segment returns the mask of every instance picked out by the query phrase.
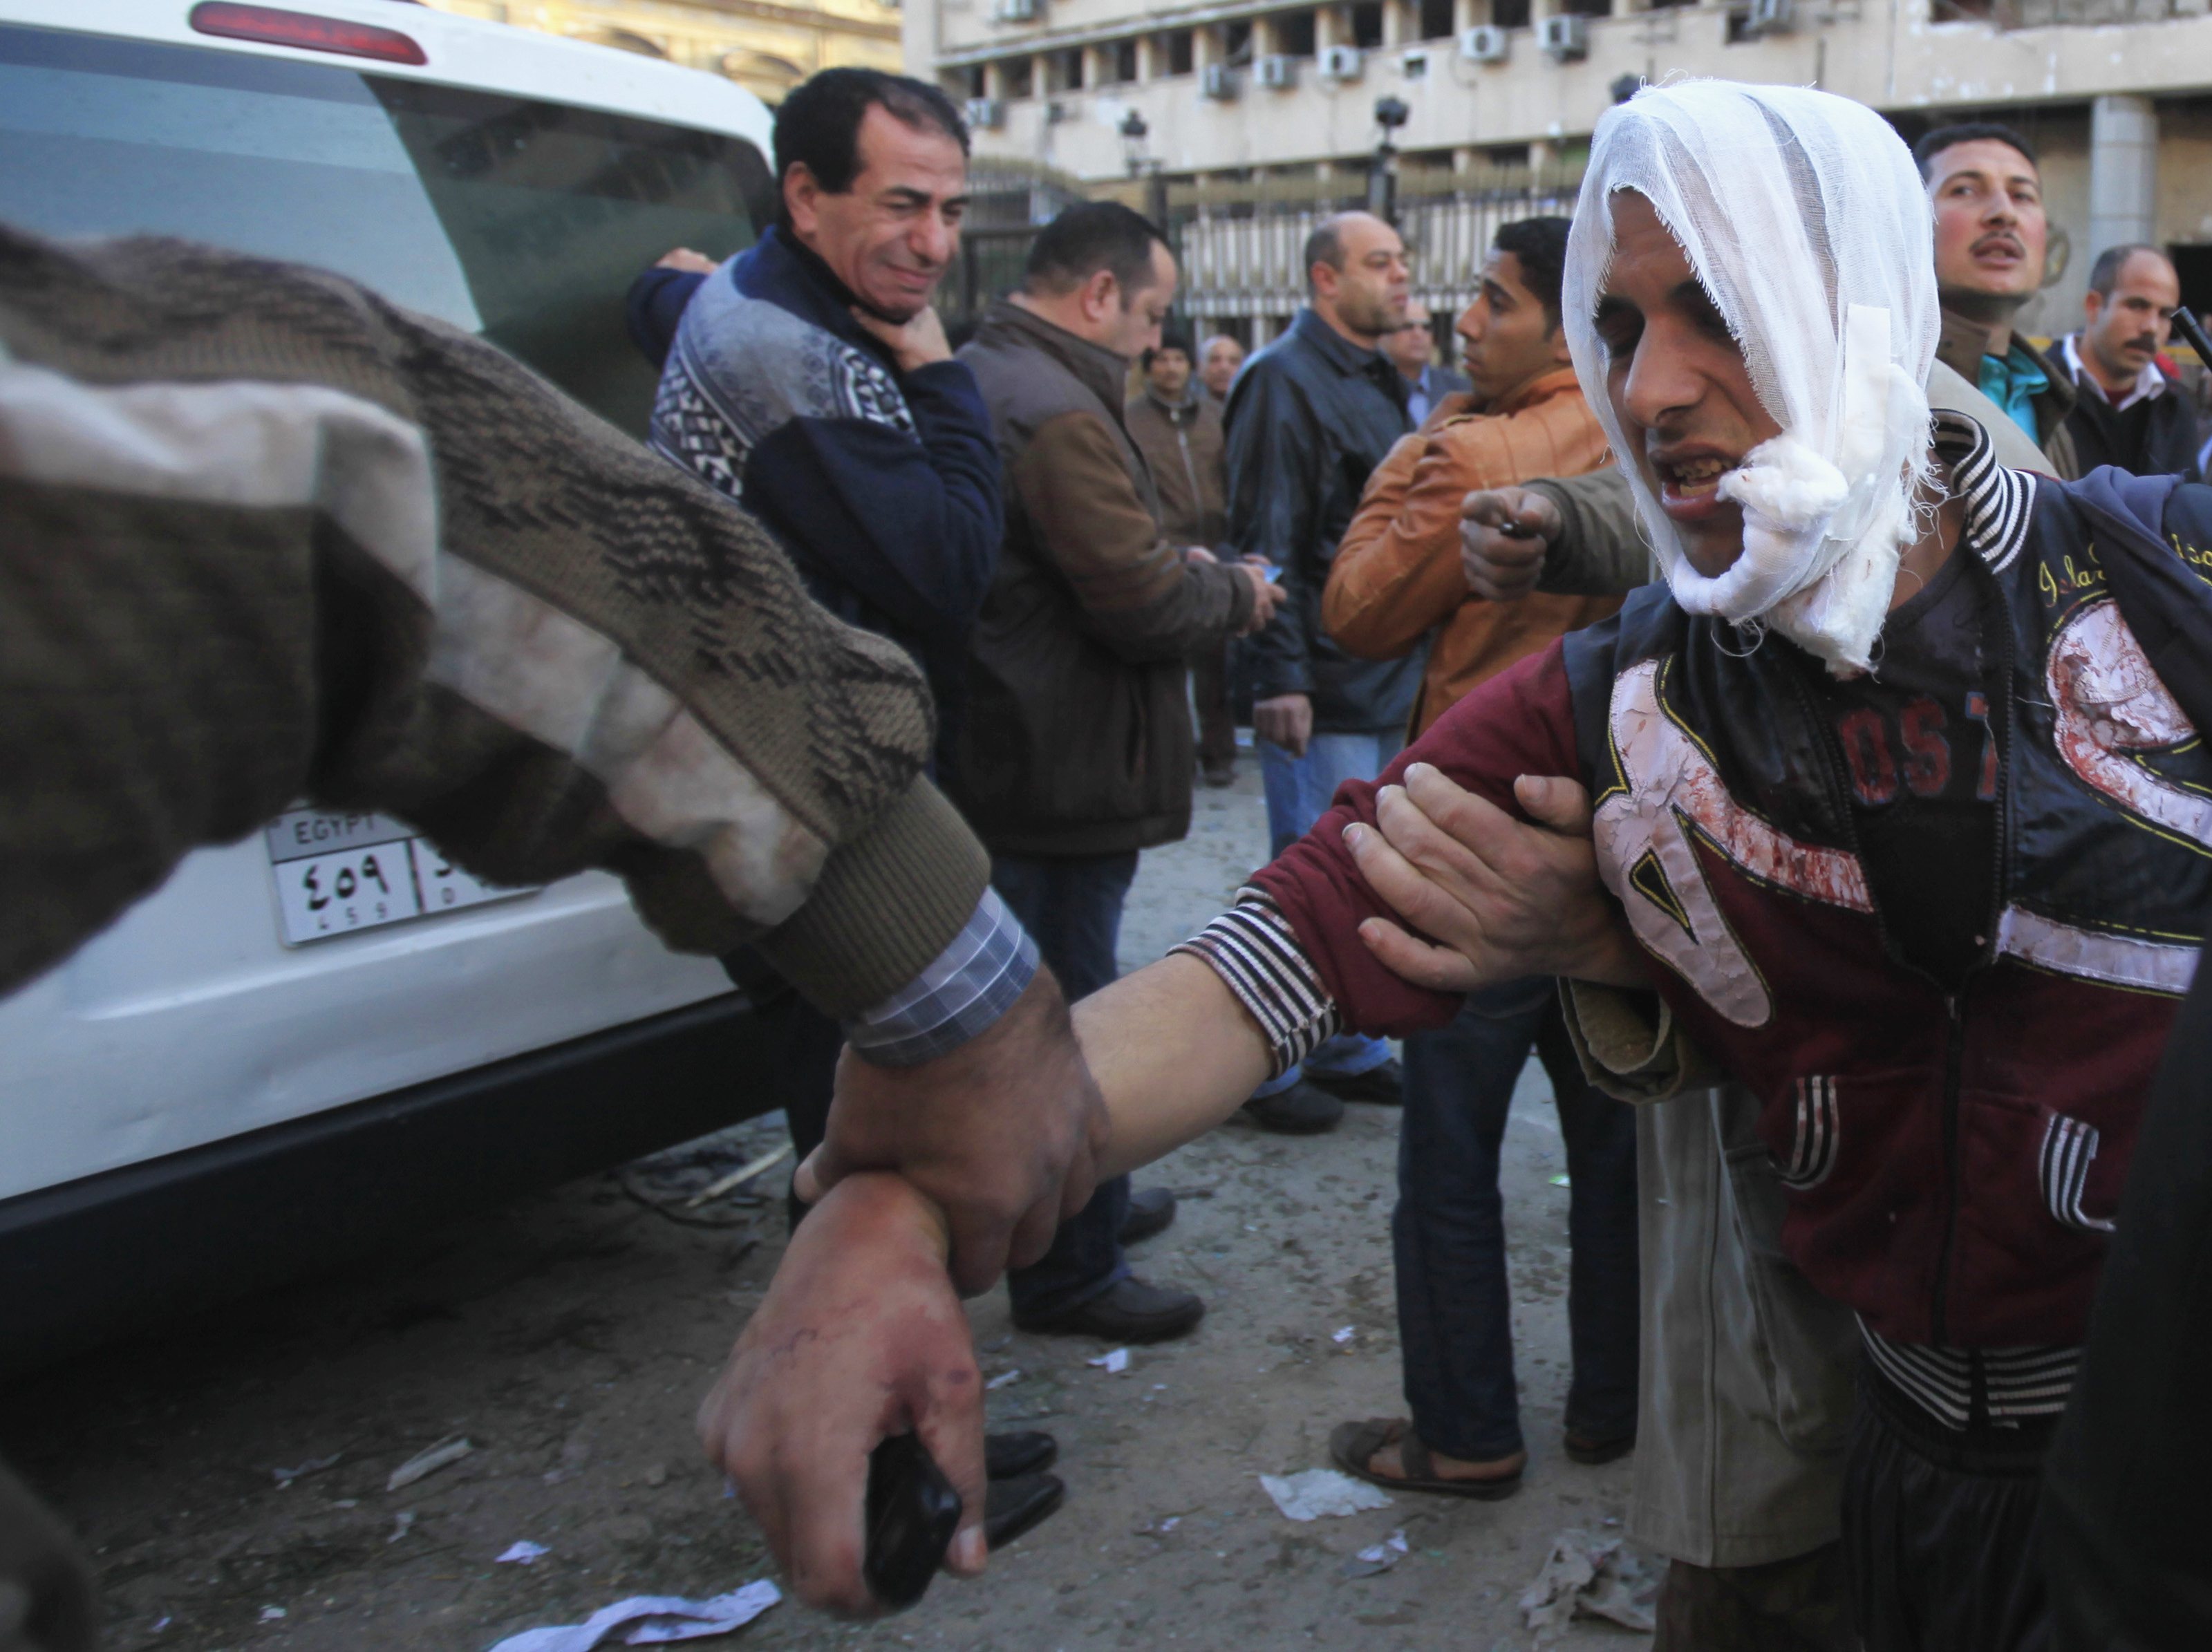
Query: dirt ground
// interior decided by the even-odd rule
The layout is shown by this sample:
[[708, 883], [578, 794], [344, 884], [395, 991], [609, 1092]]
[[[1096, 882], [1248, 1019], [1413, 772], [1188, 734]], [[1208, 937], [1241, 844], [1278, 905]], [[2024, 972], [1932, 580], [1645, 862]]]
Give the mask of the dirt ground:
[[[349, 1270], [263, 1295], [0, 1388], [0, 1448], [67, 1513], [96, 1554], [113, 1648], [478, 1652], [526, 1626], [573, 1622], [629, 1594], [716, 1594], [768, 1573], [758, 1537], [694, 1443], [692, 1410], [781, 1255], [782, 1166], [755, 1187], [762, 1203], [708, 1207], [745, 1226], [683, 1226], [635, 1200], [616, 1174], [579, 1181]], [[1048, 1428], [1059, 1438], [1067, 1505], [969, 1585], [941, 1581], [913, 1613], [870, 1625], [845, 1625], [786, 1601], [724, 1645], [1040, 1649], [1144, 1646], [1514, 1649], [1532, 1644], [1515, 1603], [1563, 1527], [1620, 1532], [1632, 1465], [1581, 1468], [1563, 1456], [1566, 1241], [1563, 1159], [1541, 1069], [1531, 1066], [1517, 1095], [1504, 1175], [1530, 1474], [1520, 1495], [1494, 1505], [1400, 1496], [1390, 1509], [1297, 1525], [1277, 1515], [1258, 1478], [1325, 1465], [1329, 1429], [1346, 1418], [1401, 1413], [1389, 1242], [1396, 1115], [1361, 1106], [1330, 1136], [1283, 1139], [1233, 1122], [1157, 1166], [1142, 1180], [1184, 1191], [1176, 1225], [1134, 1253], [1141, 1273], [1201, 1291], [1210, 1313], [1187, 1340], [1135, 1351], [1121, 1376], [1089, 1366], [1104, 1345], [1014, 1333], [1002, 1291], [971, 1305], [987, 1376], [1020, 1373], [990, 1395], [996, 1424]], [[1191, 839], [1144, 858], [1122, 940], [1125, 968], [1149, 960], [1216, 911], [1266, 850], [1258, 787], [1248, 753], [1234, 791], [1202, 793]], [[629, 1181], [649, 1192], [767, 1151], [781, 1137], [775, 1119], [756, 1121]], [[475, 1448], [459, 1461], [396, 1493], [384, 1488], [398, 1464], [453, 1435]], [[1348, 1576], [1346, 1560], [1399, 1529], [1409, 1552], [1386, 1573]], [[1609, 1625], [1578, 1623], [1553, 1646], [1630, 1649], [1644, 1638]], [[524, 1538], [550, 1551], [532, 1565], [494, 1562]]]

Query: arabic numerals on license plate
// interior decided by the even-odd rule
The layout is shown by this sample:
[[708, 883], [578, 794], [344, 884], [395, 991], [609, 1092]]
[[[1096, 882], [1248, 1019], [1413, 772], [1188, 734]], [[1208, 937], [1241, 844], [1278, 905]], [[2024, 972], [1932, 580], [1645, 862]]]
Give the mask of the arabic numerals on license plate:
[[405, 842], [392, 842], [294, 861], [281, 867], [279, 875], [293, 934], [325, 935], [378, 926], [416, 915], [419, 909]]
[[485, 883], [453, 864], [429, 841], [417, 837], [409, 842], [423, 912], [431, 913], [456, 909], [521, 892], [507, 887]]

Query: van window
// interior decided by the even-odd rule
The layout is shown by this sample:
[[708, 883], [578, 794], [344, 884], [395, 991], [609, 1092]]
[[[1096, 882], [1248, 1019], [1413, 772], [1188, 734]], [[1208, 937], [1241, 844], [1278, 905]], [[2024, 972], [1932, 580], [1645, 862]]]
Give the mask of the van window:
[[657, 374], [627, 339], [622, 299], [635, 273], [674, 245], [724, 258], [751, 243], [754, 208], [768, 196], [768, 167], [743, 138], [563, 105], [246, 53], [0, 26], [0, 220], [50, 236], [166, 234], [336, 270], [408, 306], [485, 334], [634, 435], [644, 433]]

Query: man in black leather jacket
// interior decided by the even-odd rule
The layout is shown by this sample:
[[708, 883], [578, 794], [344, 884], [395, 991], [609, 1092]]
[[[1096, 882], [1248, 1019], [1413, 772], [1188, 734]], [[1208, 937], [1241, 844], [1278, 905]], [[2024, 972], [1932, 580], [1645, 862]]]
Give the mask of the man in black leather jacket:
[[[1246, 645], [1255, 677], [1255, 720], [1267, 801], [1272, 853], [1279, 853], [1318, 818], [1342, 780], [1371, 778], [1400, 747], [1425, 661], [1425, 646], [1396, 660], [1367, 661], [1350, 658], [1325, 634], [1320, 611], [1329, 567], [1370, 474], [1408, 428], [1406, 380], [1378, 349], [1382, 339], [1404, 321], [1410, 297], [1404, 243], [1389, 226], [1366, 213], [1347, 212], [1322, 221], [1304, 248], [1310, 299], [1285, 334], [1253, 357], [1235, 381], [1225, 409], [1230, 541], [1237, 556], [1260, 557], [1279, 568], [1288, 598], [1273, 623]], [[1382, 1041], [1349, 1036], [1331, 1040], [1255, 1096], [1252, 1114], [1263, 1127], [1297, 1134], [1328, 1129], [1341, 1117], [1341, 1098], [1396, 1102], [1399, 1069]]]

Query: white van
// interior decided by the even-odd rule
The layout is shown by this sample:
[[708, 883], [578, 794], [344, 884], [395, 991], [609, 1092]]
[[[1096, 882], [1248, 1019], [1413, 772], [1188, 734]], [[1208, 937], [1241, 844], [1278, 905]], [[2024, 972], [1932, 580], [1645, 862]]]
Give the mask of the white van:
[[[440, 1218], [680, 1140], [775, 1104], [763, 1030], [717, 963], [671, 954], [639, 923], [618, 881], [594, 873], [529, 891], [481, 886], [395, 820], [295, 811], [242, 843], [191, 855], [166, 885], [60, 967], [0, 1002], [0, 1368], [23, 1365], [167, 1311], [278, 1279]], [[495, 341], [629, 433], [643, 434], [656, 375], [626, 336], [623, 298], [632, 276], [672, 246], [725, 256], [749, 245], [771, 201], [769, 112], [753, 95], [720, 78], [633, 55], [382, 0], [299, 0], [301, 9], [210, 0], [0, 0], [0, 221], [55, 237], [162, 233], [331, 269]]]

